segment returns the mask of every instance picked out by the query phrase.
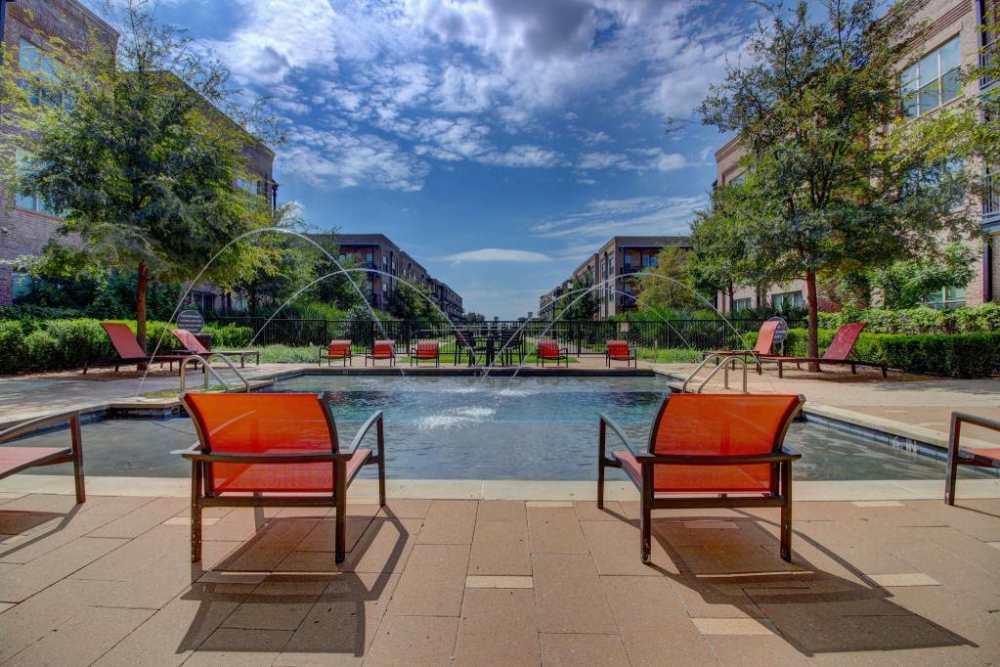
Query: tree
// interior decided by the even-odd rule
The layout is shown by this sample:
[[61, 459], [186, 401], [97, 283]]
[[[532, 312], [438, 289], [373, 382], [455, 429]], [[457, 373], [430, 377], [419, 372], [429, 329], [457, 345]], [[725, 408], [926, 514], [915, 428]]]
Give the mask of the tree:
[[940, 257], [923, 258], [897, 262], [873, 272], [871, 283], [881, 290], [886, 308], [908, 308], [920, 305], [931, 293], [947, 288], [966, 286], [975, 274], [973, 264], [975, 257], [971, 250], [961, 243], [953, 243], [945, 247]]
[[926, 28], [913, 20], [920, 3], [896, 3], [876, 21], [876, 0], [824, 0], [826, 16], [817, 22], [810, 20], [805, 1], [788, 13], [780, 3], [766, 7], [767, 23], [762, 23], [751, 38], [749, 63], [731, 67], [722, 83], [714, 86], [700, 108], [703, 122], [725, 131], [735, 131], [747, 152], [745, 163], [768, 205], [744, 226], [748, 241], [777, 278], [804, 278], [808, 297], [808, 357], [818, 357], [818, 274], [822, 271], [847, 273], [935, 251], [942, 232], [972, 233], [976, 222], [955, 206], [958, 189], [929, 181], [910, 189], [911, 175], [931, 165], [914, 146], [901, 146], [899, 151], [888, 151], [886, 137], [896, 123], [901, 102], [896, 67], [911, 55], [909, 49], [923, 38]]
[[[193, 279], [206, 262], [238, 235], [271, 222], [268, 202], [237, 187], [238, 180], [247, 177], [247, 165], [243, 152], [255, 139], [219, 112], [232, 98], [227, 71], [214, 61], [199, 55], [176, 31], [156, 25], [143, 2], [130, 0], [124, 10], [118, 58], [96, 47], [79, 60], [56, 56], [59, 61], [81, 63], [32, 76], [21, 86], [14, 80], [11, 67], [4, 67], [3, 97], [23, 131], [14, 140], [31, 155], [17, 177], [19, 190], [35, 192], [63, 217], [62, 233], [79, 235], [86, 251], [99, 266], [136, 273], [135, 310], [139, 343], [145, 345], [148, 289], [152, 281], [179, 282]], [[261, 256], [254, 243], [239, 243], [220, 256], [204, 277], [226, 287], [253, 272]]]
[[389, 293], [387, 308], [388, 312], [397, 319], [423, 322], [431, 325], [444, 324], [445, 318], [433, 303], [430, 291], [425, 287], [412, 287], [404, 283], [397, 281], [396, 288]]
[[641, 276], [637, 304], [641, 310], [685, 309], [695, 305], [694, 291], [688, 282], [687, 261], [686, 251], [674, 246], [666, 246], [660, 250], [657, 256], [656, 266], [647, 271], [652, 275]]
[[[599, 309], [598, 301], [595, 292], [605, 290], [604, 285], [594, 290], [588, 281], [578, 278], [574, 278], [568, 291], [559, 297], [554, 304], [555, 319], [587, 321], [592, 320], [597, 316]], [[613, 286], [613, 282], [608, 284]]]

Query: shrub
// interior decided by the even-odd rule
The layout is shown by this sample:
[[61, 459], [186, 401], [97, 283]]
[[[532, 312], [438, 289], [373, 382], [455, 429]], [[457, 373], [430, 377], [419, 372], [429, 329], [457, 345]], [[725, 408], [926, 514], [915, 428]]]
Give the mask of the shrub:
[[45, 330], [36, 330], [25, 337], [23, 345], [27, 370], [39, 371], [60, 368], [62, 364], [63, 352], [57, 339]]
[[213, 347], [220, 348], [240, 348], [248, 346], [253, 338], [254, 332], [252, 328], [248, 326], [243, 326], [232, 323], [222, 325], [213, 323], [205, 325], [203, 332], [212, 335], [212, 341]]
[[24, 339], [25, 333], [18, 321], [0, 321], [0, 373], [11, 374], [23, 369], [25, 362], [25, 353]]
[[941, 310], [923, 306], [907, 309], [893, 310], [877, 308], [864, 310], [846, 308], [836, 313], [820, 313], [820, 326], [824, 328], [835, 329], [849, 322], [862, 321], [867, 323], [866, 333], [931, 334], [985, 332], [1000, 331], [1000, 304], [989, 303], [978, 306], [965, 306], [950, 310]]

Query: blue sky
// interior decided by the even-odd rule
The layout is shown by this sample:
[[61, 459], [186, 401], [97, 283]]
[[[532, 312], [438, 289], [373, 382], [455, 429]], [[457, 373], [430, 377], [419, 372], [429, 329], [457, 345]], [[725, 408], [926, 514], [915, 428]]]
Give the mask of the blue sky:
[[[281, 202], [298, 201], [311, 228], [384, 233], [463, 295], [466, 309], [510, 319], [537, 309], [538, 296], [568, 276], [573, 268], [613, 234], [684, 234], [695, 210], [705, 206], [714, 175], [713, 153], [725, 140], [715, 129], [702, 127], [693, 113], [708, 88], [741, 53], [752, 18], [746, 2], [639, 0], [159, 0], [156, 13], [217, 53], [243, 88], [272, 98], [273, 109], [289, 123], [289, 141], [276, 149]], [[689, 120], [678, 133], [664, 132], [666, 118]]]

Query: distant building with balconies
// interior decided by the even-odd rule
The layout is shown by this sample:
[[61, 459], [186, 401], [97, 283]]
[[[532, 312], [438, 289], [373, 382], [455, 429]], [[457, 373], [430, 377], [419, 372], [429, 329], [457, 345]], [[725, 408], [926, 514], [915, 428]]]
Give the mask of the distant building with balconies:
[[667, 246], [690, 249], [690, 238], [683, 236], [615, 236], [610, 239], [578, 266], [568, 279], [552, 290], [542, 295], [539, 300], [539, 317], [550, 317], [554, 315], [558, 300], [565, 298], [568, 304], [576, 295], [570, 293], [574, 285], [587, 286], [601, 285], [595, 290], [598, 302], [597, 319], [607, 319], [634, 309], [639, 291], [639, 273], [656, 267], [658, 254]]

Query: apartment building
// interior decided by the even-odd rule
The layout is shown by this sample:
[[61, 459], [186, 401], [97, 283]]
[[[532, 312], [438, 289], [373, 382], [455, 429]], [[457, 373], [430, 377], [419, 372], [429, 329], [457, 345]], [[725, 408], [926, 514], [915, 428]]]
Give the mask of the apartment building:
[[[63, 46], [66, 53], [84, 53], [91, 49], [106, 49], [112, 53], [116, 51], [119, 36], [115, 29], [89, 10], [77, 0], [21, 0], [7, 4], [2, 36], [5, 47], [13, 52], [17, 70], [29, 72], [52, 72], [60, 65], [49, 45], [57, 41]], [[0, 187], [0, 305], [10, 305], [29, 285], [29, 278], [13, 270], [11, 260], [21, 257], [38, 255], [55, 236], [61, 221], [46, 205], [45, 200], [31, 193], [14, 192], [8, 187]], [[236, 185], [267, 199], [272, 208], [277, 205], [278, 184], [273, 177], [274, 152], [261, 142], [252, 142], [245, 150], [249, 178], [240, 180]], [[191, 300], [206, 311], [233, 307], [233, 296], [212, 285], [200, 285], [191, 295]], [[0, 151], [3, 151], [4, 137], [19, 131], [17, 127], [7, 124], [4, 117], [0, 116]], [[236, 123], [206, 101], [206, 110], [220, 122]], [[36, 104], [57, 104], [57, 100], [37, 99]], [[71, 237], [64, 241], [73, 244], [79, 240]], [[177, 85], [187, 85], [177, 78]]]
[[[995, 80], [982, 80], [960, 91], [960, 71], [978, 64], [983, 48], [992, 46], [994, 53], [1000, 53], [998, 35], [981, 30], [984, 20], [995, 25], [1000, 21], [1000, 0], [912, 0], [922, 4], [915, 20], [929, 23], [929, 34], [917, 58], [900, 64], [900, 86], [904, 96], [903, 115], [910, 122], [920, 122], [920, 117], [955, 103], [963, 95], [977, 95], [1000, 83]], [[1000, 176], [994, 176], [994, 181], [981, 202], [983, 239], [967, 240], [980, 256], [973, 279], [964, 287], [946, 289], [928, 299], [929, 305], [942, 308], [1000, 300]], [[735, 289], [733, 310], [769, 305], [779, 308], [805, 305], [806, 289], [804, 280], [794, 280], [764, 287], [742, 286]], [[716, 188], [740, 181], [743, 169], [739, 162], [745, 153], [735, 137], [720, 148], [715, 155], [717, 170]], [[731, 310], [727, 296], [720, 293], [717, 300], [724, 311]], [[820, 293], [819, 303], [820, 309], [828, 309], [834, 305]], [[987, 183], [990, 183], [990, 170], [986, 166]]]
[[464, 312], [462, 297], [445, 283], [432, 277], [427, 269], [383, 234], [311, 234], [315, 240], [325, 240], [336, 244], [342, 258], [353, 257], [360, 267], [375, 270], [381, 273], [368, 273], [363, 290], [373, 308], [383, 309], [387, 307], [390, 295], [398, 288], [400, 279], [427, 289], [437, 304], [450, 318], [461, 317]]
[[543, 317], [554, 317], [556, 301], [570, 292], [574, 284], [589, 285], [603, 284], [597, 291], [598, 296], [597, 319], [607, 319], [635, 308], [639, 289], [637, 273], [656, 267], [657, 256], [664, 247], [674, 246], [690, 250], [690, 241], [688, 237], [676, 236], [615, 236], [610, 239], [578, 266], [568, 279], [539, 298], [539, 314]]

